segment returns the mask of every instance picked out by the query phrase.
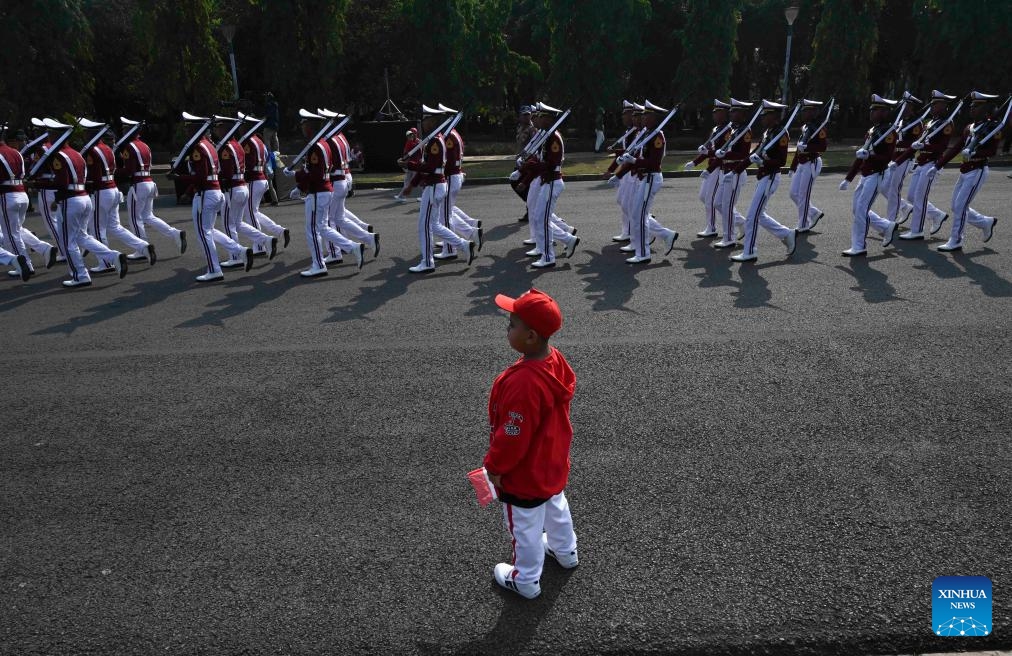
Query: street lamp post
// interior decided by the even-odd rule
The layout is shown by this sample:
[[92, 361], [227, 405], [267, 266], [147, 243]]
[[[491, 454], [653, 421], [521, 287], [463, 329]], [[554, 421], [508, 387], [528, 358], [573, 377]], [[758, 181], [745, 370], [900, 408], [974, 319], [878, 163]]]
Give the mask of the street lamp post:
[[235, 37], [236, 26], [231, 24], [222, 24], [220, 29], [228, 44], [230, 65], [233, 84], [233, 101], [238, 101], [239, 97], [239, 91], [233, 43], [234, 35]]
[[800, 9], [796, 6], [789, 6], [784, 10], [784, 15], [788, 25], [787, 40], [784, 72], [783, 77], [782, 100], [785, 104], [788, 102], [789, 82], [789, 72], [792, 40], [793, 34], [793, 24], [797, 17]]

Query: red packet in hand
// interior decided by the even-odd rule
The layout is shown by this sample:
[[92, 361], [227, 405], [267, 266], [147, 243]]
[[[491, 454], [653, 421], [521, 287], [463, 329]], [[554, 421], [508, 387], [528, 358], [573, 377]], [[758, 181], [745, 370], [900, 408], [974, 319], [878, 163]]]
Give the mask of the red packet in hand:
[[483, 508], [487, 506], [490, 502], [497, 499], [497, 495], [484, 467], [481, 467], [468, 473], [468, 478], [475, 491], [479, 505]]

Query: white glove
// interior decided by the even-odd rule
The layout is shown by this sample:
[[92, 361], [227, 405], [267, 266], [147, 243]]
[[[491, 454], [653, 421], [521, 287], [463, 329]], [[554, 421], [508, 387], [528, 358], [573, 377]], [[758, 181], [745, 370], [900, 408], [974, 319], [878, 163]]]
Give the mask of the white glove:
[[294, 200], [298, 200], [301, 198], [301, 194], [300, 190], [296, 187], [291, 190], [289, 194], [289, 199]]
[[911, 144], [911, 147], [915, 150], [922, 150], [925, 146], [926, 144], [922, 141], [916, 141]]
[[738, 175], [734, 172], [727, 172], [722, 175], [722, 182], [731, 183]]
[[888, 169], [895, 169], [897, 165], [898, 164], [894, 161], [890, 161], [887, 166]]
[[516, 163], [517, 167], [518, 167], [522, 166], [524, 162], [523, 158], [518, 157], [516, 160]]
[[937, 167], [938, 166], [933, 166], [931, 167], [935, 170], [934, 171], [933, 173], [930, 169], [928, 172], [931, 178], [931, 179], [935, 179], [939, 177], [942, 173], [942, 169]]
[[626, 153], [619, 157], [617, 161], [621, 164], [625, 164], [634, 162], [635, 158], [630, 154]]
[[799, 142], [796, 147], [796, 151], [799, 153], [803, 153], [805, 152], [807, 147], [805, 143], [803, 142]]
[[710, 172], [704, 169], [700, 174], [700, 179], [705, 180], [709, 178], [710, 174]]
[[511, 181], [518, 181], [520, 178], [520, 172], [519, 170], [515, 170], [510, 174], [509, 179]]
[[709, 151], [707, 147], [703, 145], [701, 145], [697, 148], [697, 152], [701, 155], [707, 155]]
[[290, 169], [291, 168], [285, 167], [282, 171], [285, 176], [288, 177], [295, 177], [295, 172]]
[[966, 158], [970, 158], [971, 157], [971, 153], [969, 149], [967, 148], [968, 149], [963, 149], [961, 152], [962, 156]]
[[691, 160], [685, 162], [683, 166], [684, 170], [693, 170], [695, 167], [695, 163]]
[[612, 175], [608, 180], [607, 182], [610, 186], [614, 187], [618, 187], [619, 186], [621, 181], [620, 180], [616, 175]]
[[757, 164], [761, 164], [763, 161], [762, 157], [759, 152], [755, 152], [750, 155], [749, 159], [752, 163]]
[[848, 189], [849, 187], [850, 181], [849, 181], [845, 179], [839, 184], [839, 190], [844, 191]]
[[858, 159], [865, 160], [869, 158], [870, 154], [867, 149], [862, 148], [856, 151], [856, 156]]
[[727, 151], [724, 149], [719, 149], [715, 152], [715, 156], [720, 159], [722, 159], [727, 155]]
[[788, 179], [791, 179], [793, 176], [795, 172], [794, 170], [790, 170], [790, 168], [787, 175]]
[[124, 195], [120, 190], [119, 195], [119, 203], [121, 204], [125, 202], [125, 197]]

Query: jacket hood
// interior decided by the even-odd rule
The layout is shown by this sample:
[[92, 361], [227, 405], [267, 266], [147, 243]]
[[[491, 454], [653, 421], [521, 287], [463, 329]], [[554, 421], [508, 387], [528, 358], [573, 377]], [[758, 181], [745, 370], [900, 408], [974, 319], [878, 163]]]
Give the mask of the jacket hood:
[[538, 374], [552, 392], [553, 396], [559, 401], [569, 401], [574, 397], [576, 382], [575, 373], [561, 353], [552, 346], [550, 355], [543, 360], [522, 360], [517, 363]]

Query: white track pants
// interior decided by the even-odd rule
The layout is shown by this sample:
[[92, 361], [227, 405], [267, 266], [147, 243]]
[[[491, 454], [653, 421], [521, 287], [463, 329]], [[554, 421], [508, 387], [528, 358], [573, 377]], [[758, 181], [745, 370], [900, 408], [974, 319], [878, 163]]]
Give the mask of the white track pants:
[[[92, 194], [93, 214], [92, 232], [95, 237], [107, 245], [112, 237], [124, 244], [133, 252], [145, 251], [149, 243], [140, 238], [122, 226], [119, 216], [119, 209], [120, 193], [117, 188], [99, 190]], [[112, 266], [113, 262], [102, 259], [102, 264], [106, 266]]]
[[164, 236], [174, 239], [180, 230], [174, 228], [160, 218], [154, 215], [153, 208], [154, 199], [158, 196], [157, 185], [152, 181], [142, 181], [131, 185], [126, 198], [127, 209], [129, 213], [131, 226], [135, 235], [141, 239], [147, 241], [147, 233], [145, 229], [149, 226]]
[[765, 211], [768, 201], [773, 196], [779, 185], [780, 173], [775, 173], [757, 180], [756, 188], [745, 220], [743, 244], [743, 255], [754, 255], [757, 250], [757, 233], [760, 226], [768, 231], [781, 240], [792, 234], [793, 230], [786, 227], [778, 222]]
[[557, 553], [568, 553], [577, 550], [577, 540], [574, 530], [569, 505], [564, 492], [560, 492], [538, 507], [526, 508], [503, 503], [504, 522], [510, 536], [513, 553], [512, 563], [516, 571], [515, 582], [521, 584], [532, 584], [540, 581], [545, 555], [542, 539], [542, 533], [546, 533], [549, 547]]
[[337, 257], [338, 251], [347, 253], [358, 247], [358, 243], [348, 238], [346, 230], [352, 225], [357, 235], [360, 230], [368, 239], [362, 240], [371, 243], [372, 235], [362, 230], [355, 224], [349, 221], [346, 217], [345, 205], [347, 197], [347, 181], [339, 180], [332, 181], [333, 190], [327, 212], [327, 226], [331, 229], [321, 236], [326, 245], [326, 249], [332, 257]]
[[23, 255], [27, 258], [29, 257], [24, 239], [23, 226], [29, 203], [28, 197], [25, 192], [6, 192], [0, 194], [0, 227], [3, 233], [3, 243], [7, 251], [16, 255]]
[[851, 248], [859, 251], [866, 250], [866, 239], [870, 226], [880, 233], [884, 233], [889, 227], [892, 222], [878, 215], [871, 208], [877, 194], [882, 175], [881, 173], [876, 173], [863, 177], [854, 192], [852, 202], [853, 219]]
[[823, 163], [821, 156], [810, 162], [799, 164], [791, 179], [789, 196], [798, 208], [798, 218], [797, 229], [802, 230], [808, 229], [811, 223], [822, 211], [811, 203], [811, 194], [814, 182], [821, 172]]
[[444, 204], [447, 200], [447, 183], [425, 186], [422, 193], [418, 219], [418, 231], [421, 256], [420, 264], [429, 267], [434, 267], [435, 263], [434, 254], [434, 235], [443, 240], [446, 245], [462, 248], [466, 247], [468, 241], [459, 236], [444, 224], [445, 216]]
[[883, 176], [881, 193], [886, 197], [887, 207], [885, 218], [892, 221], [896, 221], [901, 211], [905, 213], [910, 209], [910, 203], [902, 197], [902, 189], [904, 182], [914, 163], [912, 159], [908, 159], [903, 163], [891, 168], [887, 168]]
[[911, 232], [923, 232], [926, 219], [940, 220], [945, 216], [944, 212], [933, 205], [929, 200], [930, 191], [938, 169], [930, 162], [915, 168], [911, 174], [909, 199], [913, 205], [913, 210], [910, 227]]
[[721, 176], [719, 169], [710, 172], [704, 171], [700, 174], [700, 187], [699, 198], [704, 207], [704, 211], [706, 219], [705, 231], [710, 232], [715, 232], [718, 216], [718, 193]]
[[631, 218], [630, 244], [636, 249], [634, 255], [639, 257], [650, 256], [650, 245], [651, 238], [663, 238], [669, 234], [668, 230], [651, 216], [651, 211], [654, 200], [663, 183], [663, 177], [661, 173], [649, 173], [641, 180], [634, 177], [634, 181], [627, 205], [627, 212]]
[[75, 196], [59, 202], [59, 211], [56, 219], [58, 227], [58, 240], [66, 253], [69, 273], [75, 281], [90, 280], [90, 275], [84, 263], [82, 249], [87, 249], [97, 256], [100, 261], [113, 262], [118, 258], [119, 253], [110, 249], [87, 232], [87, 227], [92, 218], [93, 211], [91, 198], [86, 196]]
[[258, 230], [276, 237], [282, 237], [285, 228], [260, 211], [262, 199], [268, 188], [269, 184], [267, 180], [255, 180], [248, 183], [248, 196], [242, 219]]
[[[215, 245], [217, 235], [226, 236], [215, 229], [216, 218], [224, 203], [223, 193], [217, 189], [194, 192], [191, 208], [192, 219], [205, 259], [208, 273], [220, 273], [221, 269]], [[240, 246], [233, 241], [231, 246], [226, 246], [231, 251], [237, 250]]]
[[720, 179], [718, 195], [718, 209], [721, 217], [723, 234], [722, 242], [735, 242], [735, 224], [743, 224], [745, 219], [734, 207], [740, 192], [747, 181], [747, 173], [743, 171], [739, 174], [730, 173], [719, 173], [714, 170], [714, 174], [720, 175]]
[[992, 221], [992, 217], [984, 215], [971, 208], [970, 204], [989, 175], [989, 167], [985, 166], [979, 169], [960, 174], [954, 189], [952, 199], [952, 213], [953, 223], [949, 243], [961, 243], [964, 236], [965, 227], [967, 223], [982, 230], [988, 227]]

